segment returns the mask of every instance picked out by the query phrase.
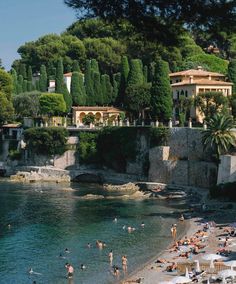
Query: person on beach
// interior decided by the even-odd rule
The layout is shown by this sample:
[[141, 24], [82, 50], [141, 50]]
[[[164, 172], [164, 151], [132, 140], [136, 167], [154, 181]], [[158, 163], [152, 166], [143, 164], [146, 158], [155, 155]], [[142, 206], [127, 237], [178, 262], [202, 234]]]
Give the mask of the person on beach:
[[179, 219], [180, 221], [184, 221], [184, 217], [182, 213], [181, 216]]
[[113, 258], [113, 252], [111, 249], [108, 255], [110, 263], [111, 267], [112, 266]]
[[127, 271], [127, 261], [128, 263], [126, 255], [123, 255], [122, 258], [122, 268], [124, 273], [128, 272]]
[[171, 227], [171, 231], [172, 237], [175, 242], [176, 239], [177, 229], [176, 224], [173, 224]]
[[113, 275], [117, 277], [119, 277], [120, 273], [119, 268], [115, 266], [113, 268]]

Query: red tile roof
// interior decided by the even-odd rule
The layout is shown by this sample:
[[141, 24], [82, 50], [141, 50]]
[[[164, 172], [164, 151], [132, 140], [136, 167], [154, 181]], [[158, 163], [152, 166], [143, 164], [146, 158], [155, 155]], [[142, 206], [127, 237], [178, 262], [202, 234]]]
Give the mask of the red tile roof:
[[206, 71], [201, 69], [188, 69], [190, 70], [179, 71], [181, 72], [170, 73], [169, 75], [170, 77], [181, 76], [206, 76], [225, 77], [224, 75], [219, 73]]
[[189, 80], [185, 80], [177, 83], [171, 84], [172, 87], [178, 86], [191, 85], [209, 85], [226, 86], [231, 86], [234, 84], [230, 82], [229, 82], [213, 80], [205, 79], [200, 79], [194, 80], [194, 78], [191, 84]]

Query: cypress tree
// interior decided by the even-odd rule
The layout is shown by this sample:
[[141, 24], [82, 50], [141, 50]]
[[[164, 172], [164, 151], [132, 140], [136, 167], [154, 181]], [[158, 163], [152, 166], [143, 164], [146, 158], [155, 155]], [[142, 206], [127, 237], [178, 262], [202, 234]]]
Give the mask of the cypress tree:
[[142, 68], [142, 64], [141, 60], [137, 59], [132, 59], [130, 63], [130, 70], [127, 82], [127, 86], [134, 85], [138, 84], [141, 85], [144, 83], [144, 78]]
[[27, 92], [31, 92], [33, 89], [33, 85], [31, 81], [27, 81]]
[[112, 77], [113, 89], [112, 102], [115, 102], [119, 100], [118, 96], [119, 96], [120, 85], [121, 81], [121, 73], [116, 73], [115, 75], [114, 73]]
[[63, 91], [64, 79], [63, 75], [64, 73], [63, 63], [62, 59], [59, 59], [57, 62], [56, 74], [55, 81], [55, 92], [57, 93], [61, 93], [62, 95]]
[[20, 75], [18, 76], [17, 85], [17, 94], [24, 92], [23, 91], [23, 82], [24, 80], [22, 75]]
[[236, 59], [232, 59], [229, 63], [228, 68], [228, 77], [230, 81], [234, 84], [233, 86], [233, 90], [232, 90], [234, 95], [236, 95]]
[[120, 87], [119, 91], [120, 91], [118, 103], [123, 104], [124, 98], [125, 90], [127, 86], [127, 82], [129, 73], [130, 72], [130, 68], [127, 56], [123, 56], [121, 60], [121, 80]]
[[109, 75], [105, 74], [101, 76], [103, 77], [102, 81], [102, 89], [104, 93], [103, 95], [104, 103], [105, 104], [107, 105], [112, 103], [113, 101], [113, 89], [110, 79]]
[[23, 79], [27, 79], [26, 66], [24, 63], [21, 63], [19, 69], [19, 75], [22, 75], [23, 77]]
[[101, 85], [101, 81], [100, 77], [101, 77], [99, 72], [94, 72], [93, 75], [94, 79], [93, 80], [93, 85], [94, 93], [95, 103], [100, 106], [104, 104], [104, 102], [102, 90]]
[[42, 92], [46, 92], [47, 90], [48, 85], [47, 78], [47, 74], [45, 65], [41, 65], [40, 70], [39, 86], [39, 90]]
[[33, 78], [32, 74], [32, 70], [31, 66], [28, 66], [27, 75], [27, 80], [30, 82], [32, 82], [32, 76]]
[[79, 65], [78, 61], [76, 60], [74, 60], [73, 63], [72, 68], [72, 72], [80, 72], [81, 71]]
[[35, 88], [38, 92], [40, 90], [39, 87], [39, 80], [36, 80], [35, 83]]
[[47, 66], [47, 74], [49, 79], [49, 76], [51, 80], [55, 80], [56, 73], [56, 69], [53, 63], [50, 61]]
[[85, 83], [85, 87], [87, 96], [86, 100], [86, 104], [89, 105], [95, 105], [94, 96], [93, 88], [92, 73], [90, 60], [86, 60], [85, 75], [85, 79], [84, 77]]
[[12, 77], [13, 83], [13, 94], [18, 94], [17, 89], [17, 83], [18, 85], [17, 78], [17, 73], [15, 69], [13, 67], [10, 72]]
[[162, 121], [166, 121], [170, 119], [172, 116], [172, 106], [173, 108], [172, 92], [170, 84], [169, 75], [169, 68], [168, 63], [162, 60], [158, 60], [155, 65], [155, 71], [152, 84], [151, 93], [151, 107], [152, 117], [157, 118]]
[[72, 98], [65, 84], [62, 85], [62, 90], [61, 94], [63, 94], [63, 97], [66, 104], [66, 111], [69, 112], [71, 111], [72, 102]]
[[144, 83], [147, 83], [148, 81], [148, 67], [145, 65], [143, 69]]
[[85, 86], [84, 88], [83, 78], [83, 74], [78, 72], [74, 72], [72, 73], [71, 84], [71, 93], [73, 105], [77, 106], [80, 105], [85, 105], [86, 101]]
[[98, 63], [96, 59], [92, 59], [91, 62], [91, 68], [94, 72], [98, 72], [99, 74], [99, 68]]
[[28, 81], [27, 80], [23, 80], [23, 87], [22, 88], [23, 92], [27, 92]]

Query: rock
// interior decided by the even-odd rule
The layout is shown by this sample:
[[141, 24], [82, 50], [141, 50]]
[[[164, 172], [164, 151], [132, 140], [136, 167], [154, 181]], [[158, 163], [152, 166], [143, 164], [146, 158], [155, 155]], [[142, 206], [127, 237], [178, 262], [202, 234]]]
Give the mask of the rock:
[[104, 186], [104, 190], [107, 194], [112, 195], [118, 196], [127, 195], [131, 195], [138, 191], [139, 191], [139, 187], [133, 183], [128, 183], [126, 184], [121, 185], [117, 185], [105, 184]]
[[102, 195], [87, 194], [87, 195], [79, 197], [79, 199], [86, 200], [93, 200], [102, 199], [106, 198]]

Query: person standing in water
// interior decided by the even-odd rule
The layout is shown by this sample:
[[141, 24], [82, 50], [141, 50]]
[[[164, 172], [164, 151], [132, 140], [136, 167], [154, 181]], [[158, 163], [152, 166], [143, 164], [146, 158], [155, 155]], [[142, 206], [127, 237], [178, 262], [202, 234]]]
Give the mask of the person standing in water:
[[123, 255], [122, 258], [122, 267], [124, 274], [127, 272], [127, 261], [128, 263], [126, 255]]
[[110, 263], [111, 267], [112, 266], [113, 258], [113, 252], [111, 249], [108, 255]]
[[65, 265], [65, 266], [67, 270], [67, 276], [68, 278], [72, 278], [73, 277], [74, 269], [72, 265], [68, 263]]

